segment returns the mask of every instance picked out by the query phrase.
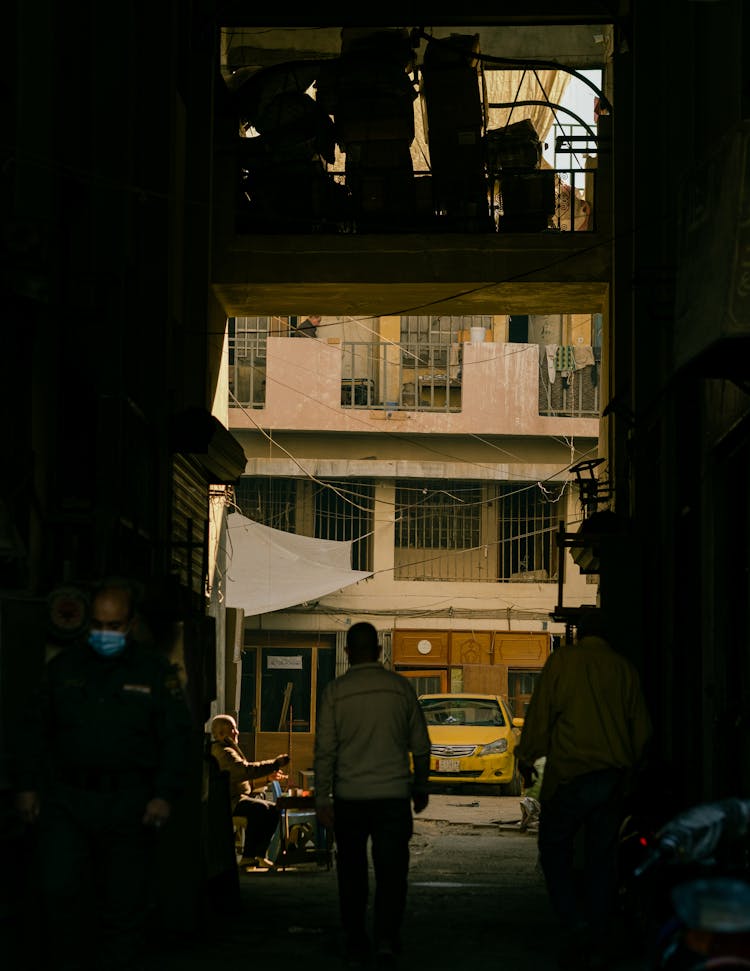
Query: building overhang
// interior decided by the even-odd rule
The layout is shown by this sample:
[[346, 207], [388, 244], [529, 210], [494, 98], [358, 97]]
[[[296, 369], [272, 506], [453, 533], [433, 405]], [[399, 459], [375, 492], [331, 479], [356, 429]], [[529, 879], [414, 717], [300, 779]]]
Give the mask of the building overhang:
[[191, 456], [203, 466], [210, 481], [217, 484], [235, 482], [243, 472], [246, 464], [245, 452], [237, 440], [217, 418], [204, 409], [192, 408], [173, 416], [171, 423], [171, 446], [173, 452]]
[[228, 316], [293, 312], [298, 307], [314, 306], [323, 314], [397, 315], [407, 313], [496, 314], [605, 313], [611, 272], [611, 240], [598, 234], [552, 233], [477, 236], [451, 235], [360, 236], [267, 236], [235, 234], [217, 247], [213, 270], [213, 287]]

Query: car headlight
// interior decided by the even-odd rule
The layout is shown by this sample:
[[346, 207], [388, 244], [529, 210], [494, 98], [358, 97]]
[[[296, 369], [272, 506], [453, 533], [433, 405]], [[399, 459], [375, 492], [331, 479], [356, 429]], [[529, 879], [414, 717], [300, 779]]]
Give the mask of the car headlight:
[[479, 756], [495, 755], [505, 753], [508, 749], [508, 742], [506, 738], [501, 738], [489, 743], [481, 748], [478, 753]]

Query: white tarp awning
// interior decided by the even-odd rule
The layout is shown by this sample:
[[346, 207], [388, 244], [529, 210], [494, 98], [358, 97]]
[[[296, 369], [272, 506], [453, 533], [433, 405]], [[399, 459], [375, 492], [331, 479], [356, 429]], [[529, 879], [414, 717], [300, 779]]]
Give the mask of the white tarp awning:
[[227, 517], [228, 549], [227, 606], [242, 609], [246, 615], [256, 615], [296, 605], [322, 597], [369, 577], [373, 573], [351, 570], [351, 543], [310, 538], [266, 527], [235, 512]]

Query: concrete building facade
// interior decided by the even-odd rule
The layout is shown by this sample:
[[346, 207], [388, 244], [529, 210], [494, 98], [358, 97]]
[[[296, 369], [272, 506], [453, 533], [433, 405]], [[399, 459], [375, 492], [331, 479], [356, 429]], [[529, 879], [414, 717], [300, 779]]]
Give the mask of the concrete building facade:
[[[570, 401], [549, 407], [546, 346], [508, 341], [508, 315], [489, 315], [476, 342], [466, 341], [474, 317], [457, 317], [453, 342], [408, 342], [408, 317], [369, 317], [346, 321], [322, 315], [315, 340], [267, 335], [260, 356], [251, 356], [242, 335], [267, 327], [288, 333], [287, 319], [236, 318], [232, 323], [229, 426], [248, 459], [244, 474], [235, 485], [234, 503], [244, 515], [267, 526], [319, 538], [352, 541], [352, 567], [372, 575], [326, 596], [309, 598], [301, 585], [298, 600], [287, 610], [244, 616], [240, 674], [224, 704], [236, 713], [247, 743], [262, 755], [278, 750], [281, 686], [289, 683], [282, 668], [272, 675], [267, 664], [286, 649], [311, 655], [302, 662], [307, 674], [292, 688], [294, 744], [301, 762], [310, 761], [315, 729], [315, 701], [326, 680], [345, 669], [344, 640], [349, 625], [363, 619], [374, 623], [383, 637], [385, 662], [413, 679], [418, 692], [474, 690], [503, 694], [522, 713], [536, 675], [555, 643], [566, 637], [565, 619], [554, 616], [557, 605], [595, 605], [597, 596], [596, 576], [584, 576], [565, 550], [561, 585], [558, 529], [574, 532], [585, 516], [572, 466], [597, 456], [598, 418], [594, 406], [573, 395], [572, 380], [590, 383], [594, 362], [570, 374]], [[556, 316], [557, 333], [576, 334], [591, 357], [591, 315]], [[241, 390], [243, 366], [253, 371], [258, 393]], [[227, 605], [242, 608], [242, 589], [229, 587]], [[552, 383], [554, 391], [566, 380], [561, 371]]]

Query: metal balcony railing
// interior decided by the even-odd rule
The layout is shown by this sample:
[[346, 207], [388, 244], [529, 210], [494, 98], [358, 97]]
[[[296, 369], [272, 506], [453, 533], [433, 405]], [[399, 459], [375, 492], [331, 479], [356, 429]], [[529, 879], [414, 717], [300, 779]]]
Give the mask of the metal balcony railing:
[[539, 406], [539, 414], [543, 416], [574, 417], [600, 417], [600, 363], [595, 363], [554, 372], [554, 379], [550, 380], [551, 375], [544, 354], [544, 349], [540, 347]]
[[[342, 342], [341, 407], [349, 409], [424, 412], [461, 412], [461, 380], [463, 352], [461, 343], [443, 344], [420, 342], [397, 343], [395, 342]], [[229, 375], [230, 407], [264, 408], [266, 399], [266, 342], [264, 334], [254, 333], [229, 339]]]
[[[342, 409], [395, 412], [458, 413], [463, 410], [463, 379], [464, 343], [363, 341], [359, 342], [344, 341], [341, 345], [340, 405]], [[559, 348], [570, 353], [569, 366], [547, 358], [544, 346], [539, 347], [538, 412], [539, 416], [559, 416], [579, 418], [599, 417], [600, 411], [600, 364], [597, 348], [581, 347]], [[266, 406], [266, 333], [256, 332], [229, 339], [229, 373], [230, 407], [262, 408]], [[338, 374], [331, 374], [328, 380], [336, 382]], [[497, 380], [503, 381], [502, 371], [498, 369]], [[320, 381], [320, 376], [311, 377], [311, 382]]]
[[463, 348], [459, 343], [446, 344], [373, 342], [343, 342], [342, 349], [341, 405], [346, 408], [394, 411], [429, 412], [461, 412], [461, 404]]
[[552, 230], [580, 233], [596, 231], [595, 205], [598, 171], [579, 167], [564, 167], [523, 172], [484, 172], [486, 201], [475, 201], [470, 203], [460, 198], [444, 201], [430, 171], [373, 170], [365, 181], [367, 192], [340, 170], [315, 170], [313, 182], [288, 185], [277, 179], [243, 191], [236, 215], [236, 228], [239, 233], [327, 233], [342, 234], [412, 232], [435, 234], [458, 231], [473, 233], [548, 232]]
[[592, 232], [596, 229], [595, 214], [596, 170], [575, 168], [565, 169], [556, 168], [555, 212], [551, 220], [551, 227], [561, 231], [578, 232]]
[[574, 167], [536, 170], [525, 172], [499, 172], [490, 177], [491, 216], [498, 232], [547, 232], [551, 230], [578, 233], [595, 231], [594, 206], [597, 170]]

